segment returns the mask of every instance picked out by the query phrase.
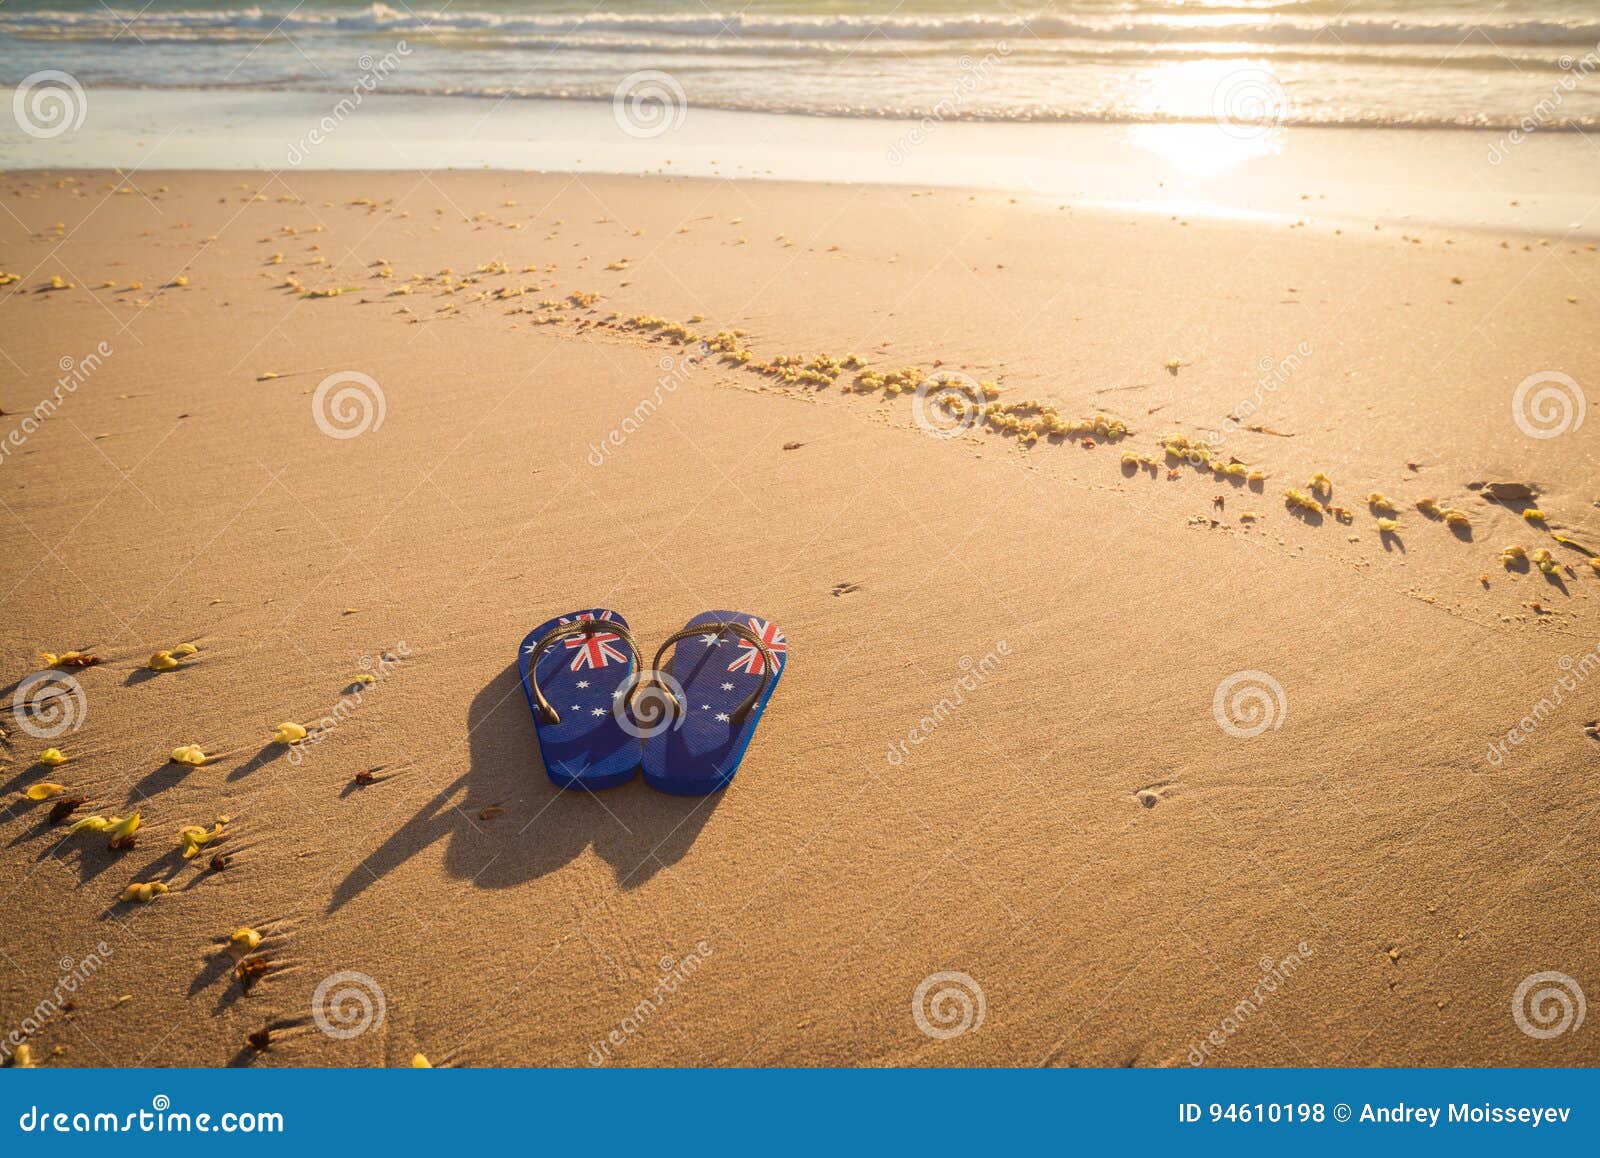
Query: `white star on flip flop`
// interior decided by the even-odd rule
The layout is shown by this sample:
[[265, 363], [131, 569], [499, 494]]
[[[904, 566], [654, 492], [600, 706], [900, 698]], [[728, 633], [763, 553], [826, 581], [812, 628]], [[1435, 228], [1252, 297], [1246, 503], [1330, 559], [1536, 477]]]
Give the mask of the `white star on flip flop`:
[[711, 647], [718, 646], [721, 642], [716, 633], [709, 633], [700, 637], [707, 647]]
[[605, 710], [601, 708], [595, 708], [590, 711], [591, 716], [602, 716], [606, 714]]
[[715, 717], [715, 721], [725, 723], [730, 721], [730, 716], [726, 713], [718, 713]]
[[586, 689], [590, 686], [588, 681], [585, 680], [577, 682], [576, 687], [580, 689]]
[[575, 704], [572, 706], [572, 710], [577, 711], [581, 710], [581, 705]]
[[536, 648], [536, 644], [528, 644], [523, 647], [524, 654], [531, 654]]
[[734, 686], [732, 682], [725, 682], [721, 685], [721, 689], [726, 691], [733, 690]]
[[702, 704], [702, 710], [710, 710], [710, 704]]

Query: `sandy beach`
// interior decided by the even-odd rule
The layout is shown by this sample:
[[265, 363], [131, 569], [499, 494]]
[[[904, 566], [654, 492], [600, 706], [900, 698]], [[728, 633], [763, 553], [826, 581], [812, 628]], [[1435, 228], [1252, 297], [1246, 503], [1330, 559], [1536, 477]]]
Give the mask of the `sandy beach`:
[[[1585, 234], [1449, 229], [1390, 221], [1231, 221], [1081, 207], [1039, 194], [604, 175], [12, 171], [0, 178], [0, 540], [6, 704], [51, 653], [86, 652], [63, 732], [47, 740], [8, 714], [0, 787], [0, 1035], [24, 1024], [35, 1062], [56, 1065], [515, 1065], [1575, 1065], [1600, 1061], [1595, 1034], [1530, 1035], [1524, 980], [1545, 972], [1600, 983], [1594, 720], [1600, 658], [1600, 473], [1582, 391], [1594, 379], [1600, 258]], [[588, 606], [625, 614], [646, 651], [704, 609], [742, 607], [782, 625], [789, 665], [734, 784], [719, 797], [672, 799], [636, 783], [593, 797], [548, 783], [515, 671], [516, 643], [539, 621]], [[139, 813], [134, 847], [66, 828], [78, 816]], [[347, 1015], [366, 1032], [325, 1033], [312, 1015], [353, 985]], [[177, 830], [226, 818], [222, 838], [183, 860]], [[336, 723], [294, 749], [269, 742], [280, 721]], [[242, 926], [263, 934], [242, 980], [227, 938]], [[943, 374], [955, 414], [911, 390]], [[130, 883], [170, 886], [148, 903], [118, 901]], [[173, 671], [150, 672], [148, 659], [186, 643]], [[188, 767], [168, 754], [193, 743], [214, 760]]]

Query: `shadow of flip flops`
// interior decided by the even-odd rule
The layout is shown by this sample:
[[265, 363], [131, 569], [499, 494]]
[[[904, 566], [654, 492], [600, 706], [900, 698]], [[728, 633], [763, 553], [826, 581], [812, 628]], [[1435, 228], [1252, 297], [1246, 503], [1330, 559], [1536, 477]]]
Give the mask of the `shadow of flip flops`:
[[590, 848], [612, 867], [619, 885], [627, 890], [638, 886], [686, 855], [723, 796], [673, 797], [651, 791], [639, 780], [599, 793], [557, 788], [544, 773], [532, 720], [513, 661], [479, 692], [468, 709], [469, 768], [435, 792], [406, 822], [352, 868], [336, 888], [327, 908], [337, 910], [430, 845], [446, 840], [443, 863], [450, 875], [486, 889], [512, 887], [556, 871]]

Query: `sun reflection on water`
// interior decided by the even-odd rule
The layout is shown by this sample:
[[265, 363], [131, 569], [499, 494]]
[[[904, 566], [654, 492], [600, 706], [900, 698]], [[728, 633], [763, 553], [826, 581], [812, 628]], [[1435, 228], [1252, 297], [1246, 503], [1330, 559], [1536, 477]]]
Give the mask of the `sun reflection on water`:
[[1132, 82], [1132, 111], [1152, 119], [1175, 119], [1183, 123], [1144, 123], [1129, 127], [1129, 143], [1163, 157], [1181, 175], [1211, 178], [1252, 159], [1282, 151], [1282, 123], [1290, 102], [1284, 86], [1265, 62], [1236, 58], [1170, 62], [1139, 71]]

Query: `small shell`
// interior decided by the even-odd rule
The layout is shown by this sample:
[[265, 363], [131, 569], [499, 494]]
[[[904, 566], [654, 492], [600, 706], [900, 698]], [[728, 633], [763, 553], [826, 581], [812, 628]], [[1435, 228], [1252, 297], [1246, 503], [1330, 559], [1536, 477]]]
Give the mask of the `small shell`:
[[58, 783], [48, 782], [38, 782], [26, 789], [25, 794], [29, 800], [41, 801], [55, 797], [67, 791], [67, 787]]
[[160, 881], [147, 882], [130, 884], [120, 896], [119, 901], [126, 903], [148, 903], [158, 896], [169, 892], [168, 886]]

